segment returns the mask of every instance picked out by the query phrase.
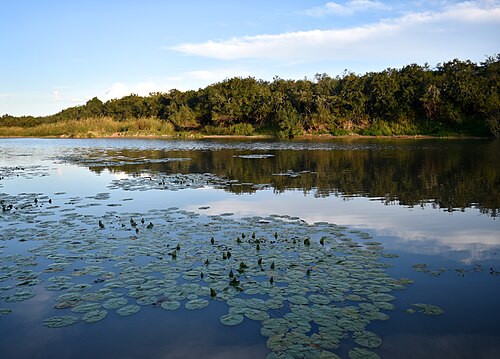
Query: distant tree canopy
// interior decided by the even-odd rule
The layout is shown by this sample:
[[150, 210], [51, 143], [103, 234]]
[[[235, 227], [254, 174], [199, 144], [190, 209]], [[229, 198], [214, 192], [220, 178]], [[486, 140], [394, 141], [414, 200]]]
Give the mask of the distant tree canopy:
[[184, 91], [172, 90], [167, 93], [152, 93], [146, 97], [131, 95], [103, 102], [96, 97], [88, 101], [85, 105], [69, 108], [51, 116], [41, 117], [28, 116], [18, 117], [6, 115], [0, 118], [0, 126], [13, 126], [28, 127], [46, 123], [90, 118], [109, 117], [119, 121], [132, 118], [154, 117], [172, 124], [179, 131], [201, 130], [205, 128], [226, 128], [243, 125], [265, 133], [273, 133], [283, 137], [291, 137], [304, 133], [328, 133], [339, 134], [353, 132], [368, 134], [385, 134], [386, 129], [402, 128], [410, 134], [435, 134], [442, 130], [449, 130], [467, 134], [500, 136], [500, 54], [489, 58], [479, 64], [468, 61], [454, 60], [438, 65], [434, 68], [412, 64], [399, 69], [391, 69], [359, 75], [350, 72], [334, 77], [324, 74], [317, 74], [314, 79], [286, 80], [276, 77], [271, 82], [251, 78], [231, 78], [196, 91]]

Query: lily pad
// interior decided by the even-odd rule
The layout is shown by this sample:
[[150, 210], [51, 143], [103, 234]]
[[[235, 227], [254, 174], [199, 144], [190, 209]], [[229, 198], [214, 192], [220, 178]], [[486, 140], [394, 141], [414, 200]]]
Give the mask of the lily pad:
[[5, 300], [7, 302], [19, 302], [24, 301], [30, 299], [35, 296], [35, 293], [30, 291], [25, 290], [21, 290], [19, 291], [18, 291], [12, 295], [6, 297]]
[[83, 303], [73, 307], [72, 309], [71, 307], [71, 311], [75, 313], [85, 313], [98, 310], [101, 308], [101, 304], [100, 303], [96, 303], [92, 302], [90, 303]]
[[354, 338], [354, 342], [367, 348], [376, 348], [380, 346], [382, 342], [382, 340], [375, 333], [367, 331], [364, 331], [360, 332], [354, 332], [353, 336]]
[[428, 304], [421, 303], [418, 303], [414, 304], [410, 304], [414, 307], [415, 307], [418, 312], [427, 315], [440, 315], [444, 313], [444, 310], [437, 306]]
[[331, 301], [329, 297], [325, 295], [314, 294], [309, 296], [309, 300], [313, 303], [318, 304], [329, 304]]
[[127, 316], [132, 315], [140, 311], [140, 306], [131, 304], [132, 305], [127, 305], [118, 309], [117, 312], [118, 315], [123, 316]]
[[191, 300], [185, 303], [185, 308], [190, 310], [201, 309], [205, 307], [209, 304], [208, 300], [202, 299], [194, 299], [196, 300]]
[[269, 314], [265, 311], [257, 309], [251, 308], [244, 308], [241, 310], [241, 314], [243, 314], [248, 318], [252, 320], [261, 321], [265, 320], [269, 318]]
[[122, 297], [117, 297], [119, 298], [112, 298], [103, 303], [102, 306], [106, 309], [110, 310], [111, 309], [117, 309], [124, 306], [128, 303], [128, 300], [127, 299]]
[[137, 299], [137, 304], [142, 305], [151, 305], [157, 302], [158, 300], [159, 299], [155, 296], [145, 296]]
[[166, 310], [175, 310], [179, 308], [180, 306], [180, 302], [172, 300], [168, 300], [170, 301], [164, 301], [161, 303], [161, 307]]
[[79, 318], [75, 316], [67, 315], [65, 316], [55, 316], [45, 319], [43, 325], [50, 328], [60, 328], [72, 325], [78, 322]]
[[107, 315], [108, 314], [107, 310], [102, 309], [104, 310], [96, 310], [88, 312], [83, 315], [82, 320], [87, 323], [92, 323], [97, 322], [104, 319]]
[[235, 313], [230, 313], [228, 314], [222, 315], [220, 318], [220, 322], [225, 325], [232, 326], [237, 325], [243, 322], [244, 318], [243, 315]]

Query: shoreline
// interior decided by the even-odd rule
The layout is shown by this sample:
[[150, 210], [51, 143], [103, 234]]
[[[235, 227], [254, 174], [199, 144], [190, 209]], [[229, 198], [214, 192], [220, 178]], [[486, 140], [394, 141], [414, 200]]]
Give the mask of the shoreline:
[[127, 134], [125, 135], [116, 133], [103, 135], [93, 133], [89, 136], [74, 136], [70, 135], [50, 136], [8, 136], [0, 135], [0, 139], [19, 139], [28, 138], [51, 139], [164, 139], [168, 140], [173, 139], [182, 139], [186, 140], [201, 139], [236, 139], [241, 140], [245, 139], [250, 140], [257, 139], [294, 141], [295, 140], [321, 140], [344, 139], [401, 139], [405, 140], [414, 139], [449, 139], [480, 140], [494, 139], [494, 137], [487, 137], [463, 135], [450, 136], [416, 135], [392, 135], [388, 136], [380, 135], [375, 136], [354, 134], [344, 135], [320, 134], [307, 134], [296, 136], [290, 139], [284, 139], [271, 135], [260, 134], [256, 135], [205, 135], [197, 133], [188, 133], [181, 135], [135, 134]]

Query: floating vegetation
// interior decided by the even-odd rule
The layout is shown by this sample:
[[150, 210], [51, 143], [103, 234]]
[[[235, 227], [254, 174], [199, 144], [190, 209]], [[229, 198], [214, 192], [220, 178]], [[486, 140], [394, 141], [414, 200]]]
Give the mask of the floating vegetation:
[[380, 346], [382, 342], [382, 340], [374, 333], [367, 331], [361, 331], [359, 332], [354, 332], [353, 336], [354, 340], [354, 342], [365, 347], [370, 348], [376, 348]]
[[94, 310], [89, 312], [88, 312], [83, 315], [82, 320], [87, 323], [92, 323], [97, 322], [102, 320], [107, 316], [108, 312], [107, 310]]
[[209, 304], [208, 300], [202, 299], [194, 299], [185, 303], [185, 308], [188, 309], [194, 310], [195, 309], [201, 309], [205, 307]]
[[[335, 350], [346, 344], [348, 350], [353, 343], [364, 348], [354, 348], [349, 353], [350, 358], [377, 356], [368, 350], [376, 348], [383, 342], [376, 334], [366, 330], [371, 322], [390, 319], [386, 312], [394, 309], [395, 291], [404, 289], [412, 280], [391, 278], [386, 270], [387, 266], [382, 245], [361, 232], [352, 233], [347, 228], [324, 222], [309, 224], [297, 217], [274, 215], [236, 219], [231, 212], [207, 216], [173, 207], [167, 209], [128, 213], [105, 210], [97, 216], [79, 210], [89, 203], [103, 202], [103, 209], [112, 196], [107, 191], [83, 199], [72, 198], [61, 208], [21, 206], [26, 203], [47, 202], [49, 198], [40, 194], [26, 194], [4, 198], [19, 209], [2, 214], [3, 239], [29, 242], [25, 253], [12, 255], [0, 252], [0, 280], [10, 284], [0, 290], [0, 302], [24, 301], [35, 296], [37, 288], [54, 292], [55, 299], [51, 306], [63, 315], [49, 318], [43, 324], [49, 327], [61, 327], [81, 321], [89, 323], [105, 320], [110, 309], [120, 316], [137, 314], [141, 309], [175, 311], [182, 307], [191, 310], [202, 310], [215, 301], [227, 303], [228, 312], [220, 317], [222, 325], [235, 326], [247, 320], [259, 322], [272, 357], [313, 357], [336, 358]], [[142, 177], [127, 179], [117, 187], [124, 189], [138, 189], [159, 186], [183, 188], [207, 184], [213, 175], [198, 175], [199, 182], [188, 182], [198, 177], [171, 175], [153, 179]], [[426, 314], [437, 313], [436, 309], [416, 304], [412, 307]], [[67, 315], [75, 312], [82, 317]]]
[[135, 314], [140, 311], [140, 306], [136, 305], [127, 305], [123, 307], [122, 307], [117, 310], [117, 314], [121, 316], [127, 316]]
[[447, 271], [447, 269], [445, 268], [440, 268], [436, 270], [431, 270], [433, 269], [429, 268], [427, 264], [423, 263], [419, 263], [412, 265], [412, 267], [416, 272], [428, 273], [432, 276], [438, 276]]
[[[197, 189], [206, 187], [221, 188], [225, 188], [233, 186], [247, 186], [254, 189], [260, 189], [268, 187], [264, 184], [242, 183], [236, 180], [231, 180], [208, 173], [170, 174], [156, 174], [144, 173], [136, 176], [113, 180], [108, 187], [110, 189], [122, 189], [128, 191], [166, 190], [173, 191], [188, 189]], [[204, 206], [199, 209], [208, 209], [209, 207]]]
[[248, 159], [262, 159], [274, 157], [274, 155], [272, 154], [248, 154], [246, 155], [234, 155], [233, 157], [237, 158]]
[[317, 172], [305, 171], [296, 172], [292, 170], [286, 170], [288, 171], [277, 173], [273, 173], [273, 176], [280, 176], [284, 177], [295, 178], [305, 174], [310, 174], [308, 175], [315, 174]]
[[7, 315], [11, 313], [13, 311], [10, 309], [4, 308], [0, 308], [0, 320], [3, 315]]
[[116, 154], [108, 154], [107, 151], [101, 151], [93, 149], [94, 151], [82, 154], [83, 150], [81, 149], [76, 153], [57, 157], [57, 160], [61, 162], [65, 162], [77, 164], [86, 167], [113, 167], [129, 165], [140, 165], [156, 163], [165, 163], [191, 161], [191, 158], [166, 158], [168, 157], [160, 158], [138, 158], [117, 156]]
[[0, 188], [2, 185], [2, 180], [16, 178], [32, 179], [35, 178], [49, 176], [50, 168], [46, 166], [40, 165], [30, 165], [24, 166], [0, 166]]
[[127, 299], [122, 297], [117, 297], [119, 298], [112, 298], [106, 301], [102, 304], [102, 307], [109, 310], [113, 309], [117, 309], [126, 305], [127, 305], [128, 301]]
[[101, 308], [101, 304], [100, 303], [90, 302], [88, 303], [83, 303], [71, 308], [71, 311], [75, 313], [85, 313], [99, 310]]
[[79, 318], [75, 316], [69, 315], [66, 315], [62, 316], [55, 316], [48, 318], [44, 321], [43, 325], [50, 328], [60, 328], [72, 325], [78, 322]]
[[[437, 306], [428, 304], [421, 303], [417, 303], [415, 304], [411, 304], [415, 309], [410, 308], [409, 310], [417, 311], [418, 312], [427, 315], [440, 315], [444, 313], [444, 310]], [[412, 313], [411, 311], [409, 312]]]
[[180, 307], [180, 303], [179, 301], [169, 300], [168, 301], [164, 301], [161, 303], [161, 307], [166, 310], [176, 310]]
[[19, 302], [27, 300], [34, 297], [35, 293], [31, 291], [25, 290], [19, 290], [14, 293], [14, 294], [6, 296], [4, 299], [7, 302]]
[[236, 313], [230, 313], [228, 314], [222, 315], [220, 318], [220, 322], [225, 325], [232, 326], [237, 325], [243, 322], [244, 318], [243, 315]]

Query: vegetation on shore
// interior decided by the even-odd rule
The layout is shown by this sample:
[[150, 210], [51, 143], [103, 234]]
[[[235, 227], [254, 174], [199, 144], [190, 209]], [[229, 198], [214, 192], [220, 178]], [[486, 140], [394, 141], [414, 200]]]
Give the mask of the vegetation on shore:
[[350, 72], [334, 77], [318, 73], [314, 79], [286, 80], [277, 77], [271, 82], [249, 78], [231, 78], [196, 91], [184, 91], [172, 90], [167, 93], [152, 93], [146, 97], [132, 95], [103, 102], [96, 97], [88, 101], [85, 105], [69, 108], [50, 116], [43, 117], [3, 115], [0, 119], [0, 136], [65, 136], [86, 137], [115, 135], [132, 136], [165, 135], [170, 136], [189, 135], [241, 135], [268, 134], [283, 138], [293, 137], [305, 134], [359, 135], [423, 135], [446, 136], [455, 135], [500, 136], [500, 53], [479, 64], [455, 59], [432, 68], [414, 64], [398, 69], [391, 69], [359, 75]]

